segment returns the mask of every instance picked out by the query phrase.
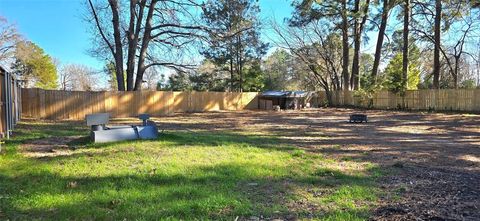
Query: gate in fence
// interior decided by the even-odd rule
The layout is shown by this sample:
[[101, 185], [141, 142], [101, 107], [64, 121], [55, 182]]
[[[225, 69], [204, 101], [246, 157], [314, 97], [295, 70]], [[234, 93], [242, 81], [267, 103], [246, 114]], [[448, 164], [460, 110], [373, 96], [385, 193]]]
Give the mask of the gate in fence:
[[8, 72], [0, 66], [0, 137], [8, 139], [12, 133], [13, 129], [16, 124], [20, 119], [21, 107], [20, 103], [21, 99], [20, 87], [19, 83], [12, 74]]

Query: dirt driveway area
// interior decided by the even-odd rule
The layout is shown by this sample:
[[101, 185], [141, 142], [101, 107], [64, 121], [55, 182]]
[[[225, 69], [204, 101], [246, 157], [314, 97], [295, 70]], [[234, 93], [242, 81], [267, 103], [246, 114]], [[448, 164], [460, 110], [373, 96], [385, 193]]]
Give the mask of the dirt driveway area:
[[361, 124], [352, 124], [348, 122], [348, 114], [360, 112], [355, 110], [330, 108], [304, 111], [269, 112], [261, 111], [204, 113], [180, 114], [168, 117], [154, 119], [159, 123], [162, 130], [184, 130], [231, 131], [263, 134], [267, 133], [276, 135], [283, 141], [309, 151], [319, 152], [329, 157], [372, 162], [391, 172], [378, 183], [387, 194], [382, 195], [380, 204], [373, 213], [372, 220], [480, 220], [480, 115], [423, 113], [419, 112], [412, 113], [389, 111], [359, 111], [368, 114], [369, 122]]

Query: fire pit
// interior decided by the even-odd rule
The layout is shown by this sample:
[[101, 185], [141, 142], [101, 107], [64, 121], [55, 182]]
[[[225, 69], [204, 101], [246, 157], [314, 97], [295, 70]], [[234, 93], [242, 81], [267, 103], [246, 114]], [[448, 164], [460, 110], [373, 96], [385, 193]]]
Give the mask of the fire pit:
[[352, 123], [360, 123], [364, 122], [367, 123], [368, 119], [367, 120], [367, 115], [365, 114], [351, 114], [350, 117], [349, 122]]

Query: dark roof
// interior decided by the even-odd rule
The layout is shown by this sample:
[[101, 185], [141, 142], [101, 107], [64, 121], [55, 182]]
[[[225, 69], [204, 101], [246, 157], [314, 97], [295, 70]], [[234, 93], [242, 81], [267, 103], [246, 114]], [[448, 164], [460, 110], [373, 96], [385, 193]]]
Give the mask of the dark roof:
[[264, 97], [300, 97], [304, 97], [308, 95], [308, 92], [302, 91], [265, 91], [259, 96]]
[[268, 97], [282, 97], [287, 95], [287, 92], [281, 91], [266, 91], [262, 93], [261, 96]]

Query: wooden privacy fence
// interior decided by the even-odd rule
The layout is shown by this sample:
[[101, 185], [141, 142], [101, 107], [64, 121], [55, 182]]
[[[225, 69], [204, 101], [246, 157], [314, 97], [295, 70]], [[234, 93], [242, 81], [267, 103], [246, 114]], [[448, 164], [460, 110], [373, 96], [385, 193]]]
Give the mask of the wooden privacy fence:
[[0, 138], [5, 138], [3, 137], [9, 138], [12, 133], [14, 127], [20, 118], [21, 108], [19, 104], [21, 100], [21, 96], [19, 92], [20, 88], [18, 82], [13, 75], [1, 67], [0, 68]]
[[[424, 90], [415, 90], [407, 91], [404, 97], [401, 96], [388, 91], [380, 91], [373, 96], [373, 104], [372, 108], [379, 109], [396, 109], [403, 106], [405, 103], [405, 109], [414, 110], [425, 110], [448, 111], [480, 112], [480, 89], [445, 89], [435, 90], [428, 89]], [[367, 107], [367, 103], [366, 100], [356, 96], [354, 96], [354, 92], [350, 91], [337, 91], [333, 93], [333, 102], [335, 106], [346, 106]], [[325, 92], [318, 92], [318, 103], [323, 103], [326, 99]]]
[[[225, 110], [259, 109], [257, 93], [253, 92], [241, 93], [217, 92], [175, 92], [153, 91], [118, 92], [94, 92], [60, 91], [36, 89], [22, 89], [22, 103], [21, 108], [23, 117], [42, 119], [51, 119], [60, 120], [64, 119], [77, 120], [83, 120], [86, 114], [106, 112], [110, 113], [112, 117], [134, 117], [142, 113], [147, 113], [153, 116], [161, 116], [179, 112], [195, 112]], [[423, 90], [407, 91], [405, 97], [386, 91], [380, 91], [373, 96], [373, 108], [380, 109], [397, 109], [405, 104], [406, 109], [417, 110], [456, 111], [480, 112], [480, 89], [447, 89], [443, 90]], [[346, 106], [367, 107], [367, 101], [354, 95], [353, 91], [335, 91], [333, 95], [333, 106]], [[320, 106], [326, 103], [326, 94], [321, 91], [314, 96], [310, 102], [314, 106]], [[2, 124], [6, 115], [2, 114]], [[17, 118], [13, 118], [11, 122], [16, 122]], [[1, 111], [6, 111], [3, 105]]]
[[142, 113], [147, 113], [153, 116], [159, 116], [171, 114], [177, 112], [194, 112], [224, 110], [233, 110], [256, 109], [258, 104], [257, 99], [257, 93], [252, 92], [246, 93], [212, 92], [183, 92], [149, 91], [109, 92], [60, 91], [36, 89], [22, 89], [22, 116], [30, 118], [62, 120], [62, 119], [79, 120], [84, 120], [86, 114], [105, 112], [111, 113], [111, 117], [134, 117]]

